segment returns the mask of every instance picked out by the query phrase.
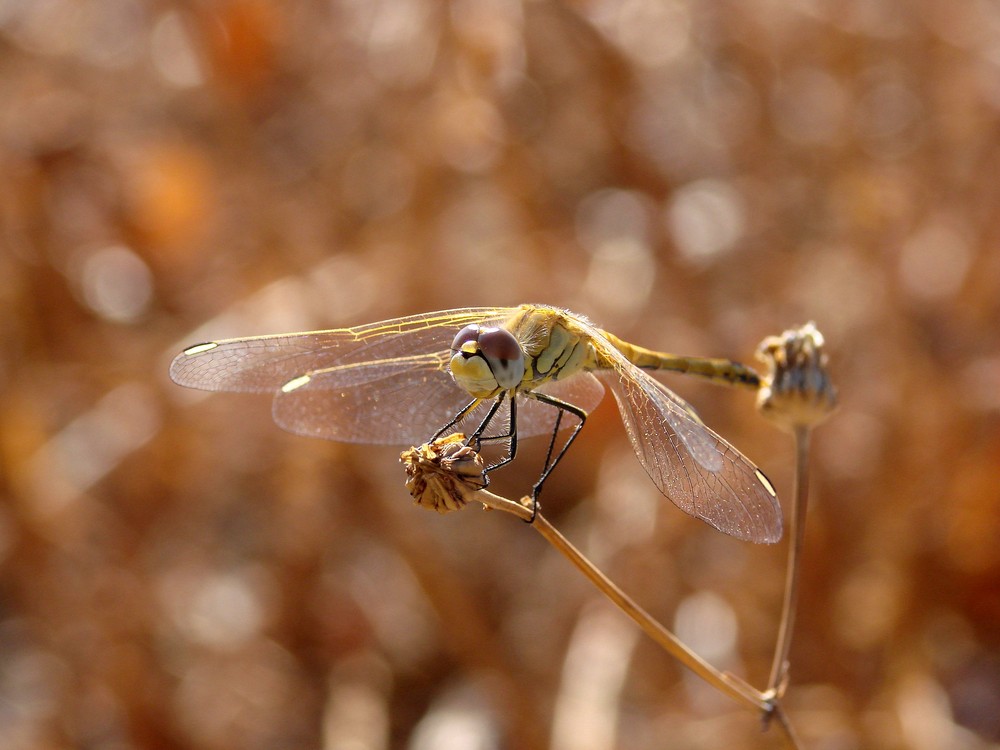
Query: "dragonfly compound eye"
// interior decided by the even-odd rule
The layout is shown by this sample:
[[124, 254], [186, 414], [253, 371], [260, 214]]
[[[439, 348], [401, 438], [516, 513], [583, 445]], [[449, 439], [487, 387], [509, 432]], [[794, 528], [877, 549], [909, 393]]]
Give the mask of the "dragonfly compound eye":
[[500, 328], [481, 329], [478, 341], [480, 351], [487, 361], [499, 385], [504, 388], [512, 388], [519, 384], [524, 374], [524, 356], [520, 345], [515, 337], [507, 330]]
[[476, 346], [480, 336], [481, 330], [480, 326], [476, 324], [470, 324], [461, 329], [454, 338], [450, 348], [456, 353], [463, 352], [469, 355], [476, 353], [478, 346]]

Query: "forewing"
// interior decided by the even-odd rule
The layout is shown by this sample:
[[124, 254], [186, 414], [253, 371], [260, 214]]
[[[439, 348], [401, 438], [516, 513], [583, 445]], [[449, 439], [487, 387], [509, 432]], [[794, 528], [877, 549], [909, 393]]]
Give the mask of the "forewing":
[[377, 362], [381, 360], [438, 352], [447, 348], [456, 332], [468, 323], [498, 324], [511, 314], [512, 308], [464, 308], [398, 318], [350, 328], [223, 340], [190, 347], [175, 358], [170, 367], [170, 377], [180, 385], [212, 391], [275, 392], [288, 382], [309, 372], [337, 368], [348, 364]]
[[640, 462], [660, 491], [682, 510], [705, 521], [720, 531], [740, 539], [761, 543], [772, 543], [780, 539], [782, 527], [781, 509], [771, 485], [757, 467], [726, 441], [702, 423], [684, 402], [663, 385], [632, 364], [602, 337], [599, 344], [611, 367], [599, 374], [615, 396], [630, 440]]

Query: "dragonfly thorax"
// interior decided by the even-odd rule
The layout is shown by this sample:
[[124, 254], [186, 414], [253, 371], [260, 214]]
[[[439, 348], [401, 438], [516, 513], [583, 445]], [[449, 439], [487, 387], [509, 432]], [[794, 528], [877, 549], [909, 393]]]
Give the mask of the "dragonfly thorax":
[[500, 392], [513, 390], [521, 383], [525, 372], [524, 354], [516, 338], [508, 331], [502, 328], [487, 327], [471, 324], [460, 330], [452, 344], [451, 372], [457, 383], [476, 398], [488, 398]]

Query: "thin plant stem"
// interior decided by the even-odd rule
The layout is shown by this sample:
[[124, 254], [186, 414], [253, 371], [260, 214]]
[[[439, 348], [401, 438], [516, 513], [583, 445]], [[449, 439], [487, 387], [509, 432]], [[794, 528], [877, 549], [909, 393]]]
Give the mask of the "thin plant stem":
[[[628, 596], [578, 550], [534, 508], [534, 504], [528, 496], [517, 503], [486, 490], [483, 481], [474, 481], [482, 473], [482, 461], [478, 455], [453, 436], [404, 452], [401, 457], [409, 477], [407, 485], [418, 504], [444, 512], [457, 509], [476, 501], [487, 508], [505, 511], [526, 521], [579, 570], [613, 603], [641, 627], [645, 633], [681, 663], [709, 684], [751, 710], [760, 711], [765, 728], [774, 720], [792, 748], [798, 750], [801, 746], [782, 704], [782, 699], [788, 678], [788, 658], [795, 617], [808, 494], [808, 462], [810, 427], [804, 420], [793, 424], [796, 458], [794, 498], [790, 521], [790, 542], [781, 620], [768, 687], [763, 693], [737, 676], [721, 671], [704, 660]], [[834, 398], [830, 390], [831, 409]]]
[[779, 700], [776, 699], [773, 704], [773, 715], [778, 724], [792, 748], [799, 750], [802, 746], [788, 716]]
[[[532, 527], [576, 567], [606, 596], [645, 631], [649, 636], [669, 653], [707, 682], [752, 710], [772, 711], [772, 704], [757, 690], [738, 677], [720, 671], [695, 653], [626, 594], [602, 572], [540, 514], [536, 512]], [[495, 495], [486, 490], [480, 490], [475, 498], [488, 506], [514, 513], [526, 521], [531, 519], [531, 510], [523, 505]]]
[[790, 538], [784, 595], [778, 635], [766, 694], [779, 698], [783, 695], [788, 676], [788, 660], [796, 612], [801, 563], [809, 487], [808, 458], [811, 428], [800, 424], [793, 431], [796, 453], [796, 463], [794, 497], [790, 520]]
[[[797, 750], [801, 747], [790, 721], [780, 702], [780, 698], [768, 692], [762, 693], [737, 676], [722, 672], [701, 658], [627, 595], [590, 561], [538, 512], [531, 526], [576, 567], [606, 596], [620, 609], [642, 628], [645, 633], [670, 654], [709, 684], [748, 708], [761, 712], [766, 721], [773, 718], [784, 735], [790, 747]], [[513, 513], [527, 522], [532, 518], [532, 510], [524, 505], [496, 495], [485, 489], [476, 493], [476, 498], [488, 507]]]
[[772, 691], [761, 692], [737, 676], [720, 671], [700, 657], [627, 595], [590, 561], [539, 513], [532, 513], [530, 498], [525, 498], [519, 503], [497, 495], [485, 489], [476, 489], [457, 483], [455, 489], [470, 501], [474, 499], [488, 509], [502, 510], [530, 522], [533, 528], [576, 567], [606, 596], [620, 609], [642, 628], [645, 633], [675, 658], [709, 684], [751, 710], [760, 711], [766, 725], [773, 718], [793, 749], [799, 750], [800, 746], [790, 722], [781, 705], [779, 696]]
[[595, 566], [543, 517], [539, 514], [532, 525], [542, 536], [568, 559], [617, 606], [632, 619], [660, 646], [704, 680], [726, 694], [750, 708], [765, 711], [771, 706], [760, 692], [737, 677], [720, 671], [696, 654], [627, 595]]

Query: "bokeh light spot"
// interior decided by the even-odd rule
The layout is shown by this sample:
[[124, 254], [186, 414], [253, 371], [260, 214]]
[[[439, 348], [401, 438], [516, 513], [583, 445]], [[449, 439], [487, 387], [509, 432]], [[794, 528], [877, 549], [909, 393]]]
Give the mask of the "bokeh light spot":
[[743, 198], [739, 190], [727, 181], [716, 179], [702, 179], [681, 187], [672, 197], [667, 206], [665, 220], [679, 252], [686, 259], [695, 263], [707, 263], [734, 247], [745, 231], [745, 211]]
[[154, 67], [167, 82], [179, 88], [191, 88], [201, 85], [204, 81], [204, 71], [196, 49], [180, 14], [169, 10], [157, 20], [150, 37], [150, 54]]
[[959, 231], [946, 220], [931, 220], [904, 242], [899, 261], [899, 275], [904, 289], [913, 297], [921, 301], [936, 301], [951, 298], [961, 289], [972, 260], [972, 250]]
[[832, 145], [844, 134], [843, 126], [850, 102], [848, 93], [843, 84], [828, 71], [820, 68], [802, 68], [793, 71], [786, 77], [775, 92], [772, 104], [772, 111], [776, 127], [781, 135], [795, 144], [806, 146]]
[[85, 304], [98, 315], [113, 322], [130, 323], [137, 321], [146, 313], [153, 298], [153, 277], [147, 265], [136, 253], [121, 245], [111, 245], [89, 253], [76, 265], [79, 269], [78, 282]]
[[679, 58], [688, 50], [692, 23], [691, 14], [687, 4], [673, 0], [627, 0], [623, 2], [604, 2], [594, 3], [589, 11], [591, 17], [625, 54], [641, 65], [650, 68], [659, 67]]
[[675, 616], [675, 629], [677, 636], [708, 661], [722, 662], [731, 657], [735, 651], [739, 627], [733, 608], [722, 597], [710, 591], [704, 590], [690, 595], [679, 603]]

